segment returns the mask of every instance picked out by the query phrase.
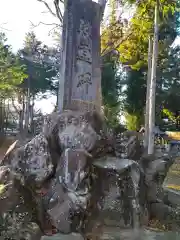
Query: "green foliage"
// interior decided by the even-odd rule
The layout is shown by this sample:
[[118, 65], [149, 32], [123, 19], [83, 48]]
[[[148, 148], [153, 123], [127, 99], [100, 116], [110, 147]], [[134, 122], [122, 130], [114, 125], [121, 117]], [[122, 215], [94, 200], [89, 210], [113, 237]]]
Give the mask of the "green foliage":
[[102, 92], [104, 112], [107, 123], [110, 127], [114, 129], [118, 127], [119, 123], [120, 101], [119, 97], [121, 92], [121, 81], [123, 77], [118, 71], [119, 69], [118, 56], [116, 52], [111, 51], [114, 47], [114, 45], [122, 35], [123, 27], [123, 23], [116, 20], [115, 9], [115, 0], [111, 0], [111, 9], [109, 25], [104, 27], [102, 31], [101, 44], [102, 54], [106, 53], [102, 58], [102, 78], [101, 82], [102, 86]]
[[[158, 68], [158, 75], [156, 105], [156, 119], [157, 123], [162, 125], [166, 124], [162, 121], [162, 115], [164, 115], [164, 110], [162, 109], [166, 109], [174, 115], [176, 114], [177, 110], [179, 110], [180, 108], [180, 91], [179, 93], [180, 85], [179, 73], [180, 71], [179, 61], [180, 53], [180, 47], [178, 46], [174, 48], [170, 48], [167, 54], [164, 54], [163, 58], [159, 64], [161, 68]], [[169, 120], [172, 121], [171, 117]]]
[[102, 86], [102, 93], [103, 99], [104, 113], [107, 120], [108, 125], [114, 128], [119, 124], [119, 120], [118, 118], [120, 110], [120, 105], [119, 98], [121, 87], [120, 83], [121, 79], [120, 73], [119, 75], [118, 72], [118, 65], [115, 59], [110, 53], [103, 58], [102, 75], [102, 82], [101, 80]]
[[101, 51], [102, 55], [106, 55], [108, 53], [113, 52], [113, 50], [116, 50], [122, 40], [123, 40], [124, 30], [126, 28], [127, 22], [125, 19], [117, 18], [116, 15], [116, 0], [111, 0], [110, 2], [110, 6], [111, 8], [110, 15], [108, 23], [106, 21], [102, 26], [101, 45]]
[[54, 82], [53, 84], [52, 78], [56, 75], [56, 71], [52, 70], [52, 68], [51, 66], [49, 67], [37, 62], [33, 62], [30, 60], [23, 58], [20, 59], [21, 63], [26, 66], [26, 73], [28, 77], [23, 81], [20, 85], [21, 88], [26, 89], [28, 88], [28, 83], [30, 86], [30, 90], [33, 95], [35, 95], [39, 93], [44, 93], [48, 90], [53, 91], [55, 91]]
[[[120, 45], [118, 49], [120, 53], [120, 58], [121, 62], [129, 65], [134, 69], [139, 69], [143, 66], [147, 65], [148, 44], [148, 40], [149, 36], [153, 34], [153, 30], [154, 12], [155, 1], [150, 0], [148, 1], [138, 1], [136, 7], [136, 11], [133, 17], [130, 22], [130, 25], [128, 30], [129, 34], [128, 33], [129, 37]], [[175, 19], [175, 14], [174, 14], [176, 6], [176, 1], [170, 1], [160, 0], [160, 26], [159, 24], [160, 31], [160, 50], [164, 49], [164, 45], [166, 45], [168, 40], [168, 45], [173, 42], [176, 36], [176, 31], [173, 24], [170, 25], [169, 22], [173, 23]], [[162, 43], [163, 40], [163, 45]]]
[[162, 102], [163, 102], [163, 106], [173, 112], [176, 112], [178, 105], [180, 110], [180, 91], [179, 93], [180, 85], [180, 77], [179, 79], [180, 67], [179, 61], [180, 55], [180, 47], [178, 46], [176, 47], [171, 49], [169, 53], [167, 58], [165, 58], [162, 64], [162, 72], [163, 80], [162, 78], [163, 86], [163, 94], [166, 95], [166, 99], [165, 96]]
[[55, 68], [53, 68], [51, 63], [47, 64], [44, 60], [47, 56], [48, 47], [43, 45], [42, 44], [36, 37], [34, 33], [30, 31], [26, 36], [24, 44], [24, 48], [20, 50], [19, 55], [20, 53], [20, 60], [22, 64], [26, 66], [26, 73], [28, 77], [24, 80], [20, 86], [22, 88], [26, 90], [29, 86], [31, 94], [35, 96], [36, 94], [40, 93], [44, 93], [49, 90], [49, 91], [53, 91], [56, 92], [56, 88], [54, 78], [57, 74], [57, 72]]
[[[120, 54], [120, 61], [125, 65], [129, 67], [127, 70], [127, 86], [125, 108], [126, 113], [127, 111], [126, 119], [128, 128], [132, 129], [134, 125], [134, 129], [138, 128], [143, 123], [145, 104], [146, 90], [147, 72], [148, 50], [148, 39], [150, 35], [153, 35], [154, 9], [156, 1], [152, 0], [136, 1], [124, 1], [124, 3], [133, 4], [135, 7], [135, 13], [129, 24], [126, 35], [128, 37], [119, 45], [118, 50]], [[178, 9], [179, 7], [179, 1], [170, 1], [160, 0], [159, 11], [160, 9], [159, 20], [159, 51], [158, 58], [157, 81], [156, 114], [156, 121], [161, 122], [161, 109], [164, 107], [174, 112], [180, 105], [178, 102], [180, 102], [178, 90], [180, 86], [179, 85], [179, 50], [170, 48], [178, 33], [179, 15]]]
[[6, 93], [14, 89], [19, 84], [24, 80], [27, 75], [24, 72], [24, 66], [20, 64], [17, 57], [11, 51], [10, 46], [6, 44], [6, 39], [5, 34], [1, 33], [0, 34], [0, 87], [1, 95], [6, 92]]
[[103, 103], [105, 104], [114, 105], [118, 102], [119, 90], [119, 77], [117, 74], [117, 64], [110, 55], [107, 55], [106, 58], [103, 59], [102, 72], [102, 85]]
[[118, 106], [113, 107], [108, 105], [107, 103], [105, 106], [104, 104], [104, 115], [106, 120], [107, 126], [108, 126], [113, 129], [117, 128], [120, 123], [119, 118], [118, 120], [120, 109], [119, 104], [116, 105]]
[[126, 113], [125, 116], [126, 117], [126, 121], [127, 129], [130, 130], [137, 131], [141, 128], [143, 119], [141, 114], [139, 117], [136, 112], [136, 115]]
[[167, 109], [164, 108], [162, 111], [163, 114], [170, 120], [174, 122], [176, 122], [176, 118], [173, 113], [174, 112], [171, 112]]
[[10, 46], [6, 44], [7, 39], [4, 33], [0, 33], [0, 134], [4, 134], [5, 120], [6, 115], [5, 110], [5, 100], [13, 95], [15, 91], [16, 91], [18, 86], [27, 76], [25, 72], [24, 66], [19, 62], [18, 57], [14, 54], [12, 52]]
[[127, 88], [125, 92], [126, 96], [125, 105], [124, 103], [125, 112], [127, 113], [126, 118], [127, 127], [132, 130], [139, 129], [142, 124], [143, 124], [144, 120], [144, 110], [146, 95], [146, 84], [145, 86], [146, 79], [146, 75], [145, 73], [146, 69], [142, 69], [138, 70], [129, 69], [128, 71], [127, 78]]

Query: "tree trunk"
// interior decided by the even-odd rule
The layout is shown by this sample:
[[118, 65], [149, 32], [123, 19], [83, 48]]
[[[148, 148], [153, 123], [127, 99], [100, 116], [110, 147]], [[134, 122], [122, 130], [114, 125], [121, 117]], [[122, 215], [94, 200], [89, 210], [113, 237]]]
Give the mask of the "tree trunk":
[[149, 135], [148, 154], [153, 154], [154, 150], [154, 132], [153, 132], [155, 124], [155, 104], [156, 86], [156, 72], [157, 66], [158, 48], [158, 17], [159, 11], [158, 0], [157, 1], [155, 8], [154, 28], [154, 35], [153, 50], [152, 61], [152, 65], [151, 80], [150, 85], [149, 104]]
[[150, 90], [151, 76], [152, 60], [152, 39], [153, 38], [149, 37], [149, 41], [148, 58], [148, 66], [147, 83], [147, 87], [146, 98], [146, 102], [145, 119], [145, 129], [144, 146], [146, 150], [148, 146], [149, 134], [149, 104]]
[[2, 97], [0, 97], [0, 146], [3, 144], [4, 140], [4, 123], [5, 115], [4, 106], [4, 102]]
[[7, 104], [5, 108], [5, 129], [4, 127], [5, 131], [6, 133], [8, 128], [9, 112], [10, 112], [9, 105], [9, 99], [7, 99]]
[[0, 100], [0, 134], [3, 134], [4, 124], [4, 115], [3, 102], [2, 97]]
[[32, 134], [34, 135], [35, 131], [34, 120], [34, 101], [35, 97], [33, 96], [32, 104], [30, 106], [30, 112], [29, 110], [30, 114], [30, 129]]
[[23, 129], [24, 129], [23, 125], [25, 113], [25, 103], [24, 94], [22, 97], [22, 110], [19, 111], [19, 131], [21, 136], [23, 133]]
[[98, 0], [98, 2], [100, 5], [102, 10], [101, 11], [101, 19], [102, 21], [103, 17], [106, 5], [107, 1], [108, 0]]
[[27, 92], [26, 101], [25, 105], [26, 103], [25, 110], [25, 116], [24, 131], [24, 135], [25, 137], [28, 133], [29, 124], [30, 110], [30, 81], [28, 78], [28, 87]]

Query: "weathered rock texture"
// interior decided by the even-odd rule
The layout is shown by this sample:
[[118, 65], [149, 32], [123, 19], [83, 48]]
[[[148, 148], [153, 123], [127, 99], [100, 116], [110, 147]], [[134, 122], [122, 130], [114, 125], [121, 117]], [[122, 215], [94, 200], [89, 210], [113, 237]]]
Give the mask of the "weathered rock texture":
[[9, 209], [11, 200], [14, 198], [14, 192], [20, 191], [26, 205], [28, 205], [28, 209], [33, 215], [32, 220], [36, 222], [42, 231], [47, 232], [54, 227], [60, 231], [66, 233], [82, 228], [81, 224], [82, 220], [77, 218], [75, 214], [84, 215], [88, 202], [91, 196], [91, 187], [89, 175], [93, 159], [104, 152], [112, 151], [111, 145], [111, 139], [108, 138], [103, 128], [103, 122], [100, 115], [95, 112], [89, 112], [65, 111], [61, 114], [55, 113], [49, 116], [46, 120], [41, 134], [37, 135], [30, 141], [19, 147], [17, 143], [11, 146], [4, 158], [1, 165], [5, 165], [7, 169], [2, 166], [1, 183], [5, 184], [11, 179], [12, 183], [6, 186], [7, 196], [3, 194], [4, 199], [1, 200], [4, 204], [1, 209], [2, 213], [6, 205]]
[[90, 0], [67, 0], [65, 8], [63, 28], [63, 42], [62, 40], [63, 49], [61, 67], [61, 78], [59, 92], [58, 108], [60, 111], [66, 109], [87, 111], [94, 110], [101, 111], [101, 83], [100, 60], [100, 33], [101, 9], [100, 5]]
[[138, 161], [143, 173], [141, 178], [140, 185], [140, 202], [142, 207], [147, 209], [149, 213], [149, 218], [155, 218], [160, 220], [163, 224], [172, 225], [180, 225], [180, 213], [172, 208], [171, 202], [167, 201], [168, 197], [167, 196], [167, 192], [164, 191], [163, 186], [164, 181], [170, 168], [179, 154], [177, 151], [172, 151], [164, 153], [157, 148], [155, 151], [154, 155], [149, 155], [145, 154], [145, 151], [141, 143], [142, 137], [140, 134], [128, 133], [130, 137], [127, 145], [128, 149], [127, 153], [130, 158]]
[[35, 222], [44, 234], [51, 234], [58, 231], [67, 234], [73, 232], [78, 232], [84, 236], [93, 231], [100, 231], [95, 223], [102, 224], [104, 220], [100, 213], [104, 208], [104, 201], [109, 191], [115, 186], [118, 191], [116, 201], [120, 203], [120, 214], [122, 214], [125, 224], [131, 224], [134, 228], [140, 221], [141, 215], [139, 211], [144, 212], [146, 208], [149, 213], [149, 217], [157, 217], [162, 220], [177, 219], [179, 215], [168, 204], [165, 200], [163, 192], [162, 185], [167, 172], [174, 160], [174, 155], [169, 155], [160, 157], [143, 155], [143, 150], [136, 137], [128, 141], [127, 148], [131, 146], [127, 153], [133, 160], [116, 158], [117, 150], [117, 144], [110, 131], [107, 130], [102, 119], [101, 115], [94, 111], [90, 112], [70, 111], [71, 110], [60, 113], [53, 113], [46, 119], [41, 133], [21, 146], [18, 142], [11, 146], [1, 164], [0, 183], [5, 185], [4, 191], [1, 194], [0, 207], [1, 215], [8, 210], [11, 212], [17, 211], [17, 205], [21, 210], [22, 222]]

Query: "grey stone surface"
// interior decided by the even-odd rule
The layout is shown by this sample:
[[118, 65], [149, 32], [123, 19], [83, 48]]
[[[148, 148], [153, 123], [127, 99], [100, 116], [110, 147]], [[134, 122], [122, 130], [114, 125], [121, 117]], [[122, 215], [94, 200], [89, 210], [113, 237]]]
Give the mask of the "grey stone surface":
[[[146, 229], [138, 229], [140, 230], [134, 229], [136, 230], [128, 229], [112, 228], [110, 229], [106, 229], [105, 228], [104, 233], [101, 239], [104, 240], [150, 240], [169, 240], [171, 239], [175, 240], [179, 240], [180, 238], [180, 234], [175, 232], [159, 232]], [[84, 239], [78, 234], [71, 234], [69, 235], [57, 234], [55, 235], [50, 237], [46, 236], [44, 236], [40, 239], [43, 240], [79, 240]]]
[[120, 159], [116, 157], [106, 157], [99, 159], [94, 162], [94, 165], [100, 168], [104, 168], [108, 170], [115, 170], [120, 173], [125, 171], [127, 169], [137, 164], [136, 162], [130, 159]]
[[43, 236], [42, 235], [41, 240], [83, 240], [83, 237], [79, 234], [74, 234], [76, 233], [66, 235], [58, 233], [59, 234], [57, 234], [53, 236]]
[[126, 230], [120, 229], [116, 228], [118, 229], [113, 229], [105, 231], [103, 236], [102, 239], [105, 240], [167, 240], [171, 239], [175, 240], [180, 239], [180, 234], [179, 234], [175, 232], [162, 232], [154, 231], [146, 229], [141, 229], [137, 230], [137, 229], [134, 230], [130, 229]]
[[80, 110], [91, 110], [95, 108], [99, 110], [101, 103], [101, 85], [100, 62], [100, 5], [90, 0], [67, 0], [64, 17], [62, 44], [63, 51], [62, 56], [62, 60], [60, 72], [61, 73], [59, 89], [59, 97], [58, 102], [59, 110], [65, 109]]
[[172, 203], [171, 204], [174, 206], [178, 206], [179, 208], [180, 204], [180, 191], [176, 191], [171, 189], [169, 189], [166, 187], [164, 187], [165, 193], [166, 191], [168, 201]]

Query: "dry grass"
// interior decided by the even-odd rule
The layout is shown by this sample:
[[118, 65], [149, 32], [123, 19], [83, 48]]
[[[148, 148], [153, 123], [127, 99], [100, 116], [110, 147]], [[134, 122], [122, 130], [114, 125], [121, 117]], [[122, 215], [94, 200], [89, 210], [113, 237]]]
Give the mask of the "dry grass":
[[167, 183], [166, 187], [168, 187], [168, 188], [176, 191], [180, 191], [180, 162], [178, 158], [176, 161], [169, 170], [168, 174], [167, 175]]
[[2, 194], [4, 192], [5, 186], [4, 184], [0, 184], [0, 194]]
[[175, 160], [177, 161], [172, 165], [171, 169], [175, 170], [180, 171], [180, 165], [179, 160]]
[[3, 143], [0, 148], [0, 161], [2, 159], [9, 147], [16, 139], [13, 137], [10, 137], [6, 138], [4, 141], [3, 139]]
[[180, 191], [180, 185], [171, 184], [167, 184], [166, 187], [173, 190]]
[[169, 137], [174, 140], [180, 140], [180, 132], [172, 132], [168, 131], [167, 133], [168, 137]]
[[148, 228], [149, 230], [158, 231], [164, 231], [162, 232], [167, 231], [169, 230], [166, 225], [162, 224], [159, 220], [151, 220], [150, 222], [149, 220]]
[[180, 171], [178, 170], [171, 170], [168, 172], [172, 175], [175, 175], [180, 176]]
[[153, 219], [150, 221], [149, 222], [147, 229], [154, 231], [160, 232], [160, 231], [164, 232], [167, 231], [171, 231], [172, 229], [172, 224], [163, 224], [158, 220]]

